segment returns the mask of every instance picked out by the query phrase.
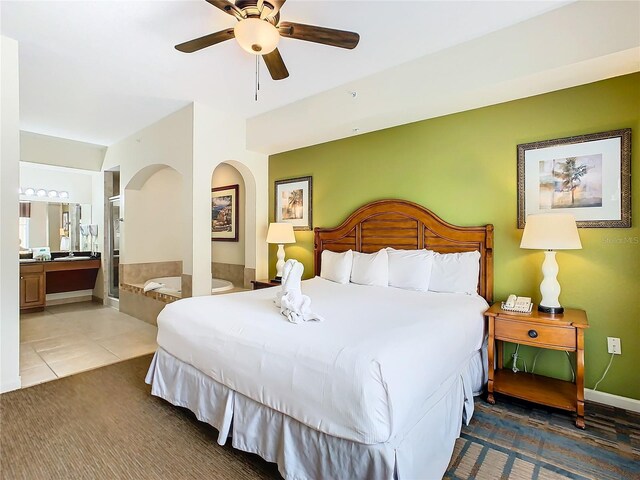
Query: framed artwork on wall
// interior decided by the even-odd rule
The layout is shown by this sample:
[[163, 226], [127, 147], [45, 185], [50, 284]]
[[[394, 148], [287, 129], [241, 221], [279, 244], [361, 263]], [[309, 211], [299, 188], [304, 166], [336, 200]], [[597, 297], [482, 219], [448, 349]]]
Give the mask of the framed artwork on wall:
[[527, 214], [560, 212], [572, 214], [576, 219], [578, 227], [589, 228], [631, 228], [631, 128], [517, 145], [518, 159], [517, 171], [518, 177], [518, 228], [524, 228]]
[[237, 242], [239, 238], [238, 232], [239, 216], [239, 184], [212, 188], [211, 201], [211, 237], [212, 241], [226, 241]]
[[292, 223], [294, 230], [310, 230], [313, 228], [312, 223], [312, 176], [291, 179], [275, 181], [275, 212], [274, 216], [275, 222], [282, 223]]

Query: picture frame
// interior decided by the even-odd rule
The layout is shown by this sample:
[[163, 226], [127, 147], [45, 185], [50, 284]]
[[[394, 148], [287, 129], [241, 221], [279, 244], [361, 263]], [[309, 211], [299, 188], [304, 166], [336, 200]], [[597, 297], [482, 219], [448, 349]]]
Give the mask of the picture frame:
[[517, 145], [517, 173], [518, 191], [517, 228], [524, 228], [527, 215], [542, 213], [570, 213], [576, 218], [577, 226], [583, 228], [631, 228], [631, 128], [535, 142]]
[[211, 241], [220, 241], [237, 242], [239, 239], [239, 184], [216, 187], [211, 189]]
[[274, 192], [274, 221], [280, 223], [291, 223], [296, 231], [312, 230], [313, 226], [312, 217], [312, 176], [294, 178], [275, 181]]

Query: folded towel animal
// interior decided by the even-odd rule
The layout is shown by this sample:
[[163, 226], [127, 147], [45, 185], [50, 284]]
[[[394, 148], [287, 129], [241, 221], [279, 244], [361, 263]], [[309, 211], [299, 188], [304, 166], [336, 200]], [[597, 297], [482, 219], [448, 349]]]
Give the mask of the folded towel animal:
[[292, 323], [298, 323], [302, 321], [321, 321], [324, 319], [310, 310], [311, 300], [308, 296], [302, 294], [301, 289], [301, 278], [303, 273], [304, 267], [301, 263], [295, 260], [288, 260], [283, 267], [283, 272], [281, 289], [277, 294], [274, 300], [275, 304], [279, 307], [282, 314]]
[[145, 293], [149, 291], [156, 290], [165, 287], [165, 284], [152, 281], [146, 281], [143, 289]]

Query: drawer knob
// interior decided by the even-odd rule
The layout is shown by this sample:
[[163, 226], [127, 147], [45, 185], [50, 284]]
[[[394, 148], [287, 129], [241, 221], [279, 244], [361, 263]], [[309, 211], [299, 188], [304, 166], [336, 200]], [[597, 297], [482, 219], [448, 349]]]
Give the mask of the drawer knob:
[[528, 336], [531, 338], [536, 338], [538, 337], [538, 333], [537, 331], [533, 329], [528, 331]]

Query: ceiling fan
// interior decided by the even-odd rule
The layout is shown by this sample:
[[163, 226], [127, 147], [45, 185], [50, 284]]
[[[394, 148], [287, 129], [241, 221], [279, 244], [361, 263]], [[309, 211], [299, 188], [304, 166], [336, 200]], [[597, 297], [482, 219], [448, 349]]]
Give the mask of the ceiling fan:
[[349, 49], [356, 48], [360, 38], [357, 33], [303, 24], [288, 22], [280, 22], [280, 11], [286, 0], [235, 0], [235, 3], [229, 0], [205, 0], [210, 4], [230, 15], [235, 17], [238, 21], [234, 28], [230, 28], [188, 41], [175, 46], [177, 50], [186, 53], [192, 53], [235, 37], [242, 48], [252, 54], [262, 56], [273, 80], [280, 80], [288, 77], [289, 73], [277, 48], [280, 37], [285, 37]]

